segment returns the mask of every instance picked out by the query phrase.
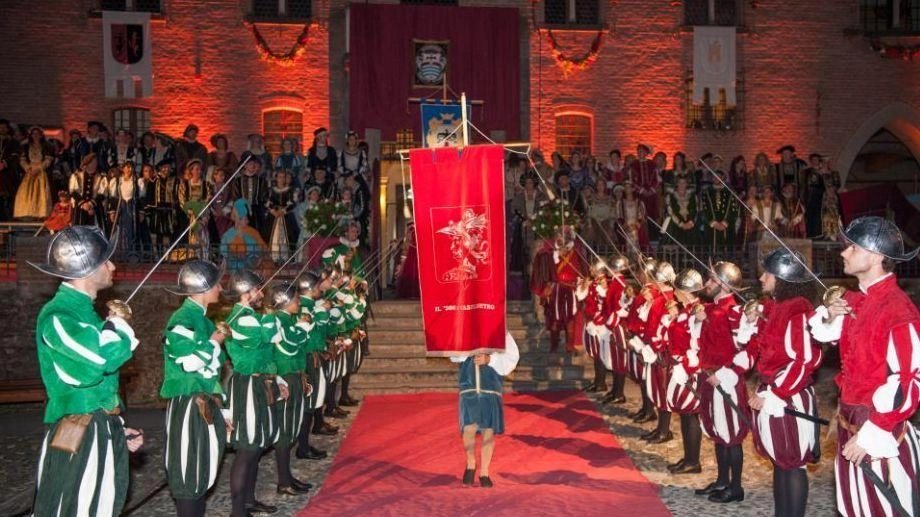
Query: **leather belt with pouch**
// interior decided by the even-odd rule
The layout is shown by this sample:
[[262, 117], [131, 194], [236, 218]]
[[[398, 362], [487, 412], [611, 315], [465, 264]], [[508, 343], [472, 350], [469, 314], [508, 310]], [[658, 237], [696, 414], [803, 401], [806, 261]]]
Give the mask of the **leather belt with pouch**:
[[210, 398], [203, 395], [196, 395], [194, 398], [194, 402], [198, 409], [200, 415], [205, 422], [209, 425], [213, 425], [213, 416], [211, 407], [209, 403]]
[[79, 449], [85, 435], [86, 430], [92, 419], [93, 414], [73, 414], [62, 417], [59, 421], [50, 445], [54, 448], [72, 454], [76, 454]]
[[267, 404], [270, 406], [275, 404], [276, 400], [276, 395], [273, 386], [275, 382], [274, 378], [266, 377], [263, 381], [266, 393]]
[[302, 389], [305, 394], [310, 390], [309, 377], [307, 373], [305, 372], [300, 372], [300, 377]]

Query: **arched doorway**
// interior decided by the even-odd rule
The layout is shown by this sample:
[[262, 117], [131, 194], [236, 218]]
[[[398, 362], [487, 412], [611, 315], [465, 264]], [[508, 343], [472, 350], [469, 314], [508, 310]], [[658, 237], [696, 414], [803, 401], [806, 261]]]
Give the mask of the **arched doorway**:
[[898, 102], [890, 104], [865, 121], [853, 134], [840, 153], [836, 165], [846, 188], [850, 189], [869, 184], [897, 182], [902, 191], [907, 195], [918, 192], [920, 177], [920, 111], [904, 103]]

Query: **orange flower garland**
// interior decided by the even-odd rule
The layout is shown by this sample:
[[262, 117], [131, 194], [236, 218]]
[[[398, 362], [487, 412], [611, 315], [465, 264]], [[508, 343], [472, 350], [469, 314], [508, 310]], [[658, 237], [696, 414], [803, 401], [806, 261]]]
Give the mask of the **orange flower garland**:
[[559, 48], [558, 44], [551, 30], [547, 30], [547, 35], [553, 56], [558, 66], [562, 69], [565, 76], [587, 68], [597, 59], [603, 39], [603, 30], [599, 30], [592, 43], [589, 51], [582, 56], [573, 58], [565, 56]]
[[286, 54], [278, 54], [272, 51], [258, 29], [255, 23], [251, 23], [251, 28], [253, 36], [256, 42], [257, 49], [262, 59], [267, 61], [285, 66], [292, 66], [296, 57], [303, 55], [306, 51], [306, 45], [308, 41], [309, 24], [305, 24], [302, 31], [298, 37], [296, 42]]

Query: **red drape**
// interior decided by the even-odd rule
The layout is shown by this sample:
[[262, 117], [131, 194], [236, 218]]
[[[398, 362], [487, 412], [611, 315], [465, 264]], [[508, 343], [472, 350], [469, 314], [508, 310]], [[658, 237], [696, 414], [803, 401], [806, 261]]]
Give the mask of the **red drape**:
[[411, 150], [410, 156], [421, 300], [426, 346], [429, 355], [449, 355], [453, 352], [504, 350], [506, 293], [503, 169], [503, 149], [501, 145], [467, 146], [459, 156], [457, 148], [421, 149]]
[[895, 221], [901, 230], [914, 242], [920, 242], [920, 212], [903, 194], [896, 184], [879, 184], [839, 193], [842, 223], [846, 225], [857, 217], [869, 215], [873, 215], [885, 217], [889, 211], [893, 212]]
[[436, 91], [438, 100], [442, 92], [428, 88], [413, 88], [414, 58], [413, 39], [436, 40], [449, 40], [447, 83], [457, 95], [465, 91], [469, 100], [484, 100], [484, 106], [473, 106], [471, 121], [487, 134], [491, 130], [504, 130], [509, 141], [520, 139], [519, 26], [520, 20], [517, 8], [454, 7], [405, 5], [365, 4], [352, 3], [350, 7], [350, 53], [349, 60], [350, 94], [349, 112], [351, 128], [361, 132], [366, 128], [380, 128], [383, 140], [395, 140], [397, 130], [413, 128], [417, 140], [421, 134], [419, 108], [417, 104], [408, 104], [408, 98], [426, 97]]

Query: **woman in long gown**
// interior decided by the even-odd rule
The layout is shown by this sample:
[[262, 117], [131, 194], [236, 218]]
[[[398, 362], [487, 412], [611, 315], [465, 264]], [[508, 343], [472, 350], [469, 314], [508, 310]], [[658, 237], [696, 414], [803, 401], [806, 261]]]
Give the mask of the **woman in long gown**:
[[699, 229], [697, 225], [698, 217], [698, 207], [697, 198], [694, 190], [690, 188], [690, 178], [686, 175], [676, 176], [676, 189], [668, 196], [667, 205], [667, 212], [670, 222], [668, 233], [676, 240], [686, 246], [695, 246], [698, 242]]
[[17, 219], [44, 219], [49, 215], [51, 208], [51, 196], [48, 176], [53, 160], [50, 147], [47, 143], [42, 129], [38, 127], [32, 127], [29, 131], [29, 139], [27, 144], [23, 149], [20, 162], [24, 175], [15, 196], [13, 217]]
[[296, 241], [297, 222], [293, 211], [298, 201], [297, 189], [291, 187], [292, 171], [285, 169], [276, 171], [276, 183], [269, 193], [267, 204], [271, 230], [269, 243], [272, 259], [277, 263], [285, 262], [290, 256], [291, 252], [290, 245]]
[[304, 200], [297, 204], [294, 210], [294, 217], [296, 222], [299, 227], [299, 236], [297, 246], [301, 250], [300, 255], [296, 260], [301, 263], [305, 260], [309, 258], [307, 247], [303, 245], [305, 241], [309, 240], [314, 234], [314, 229], [309, 227], [307, 223], [306, 212], [316, 205], [320, 199], [320, 190], [318, 186], [313, 186], [306, 190], [304, 196]]

